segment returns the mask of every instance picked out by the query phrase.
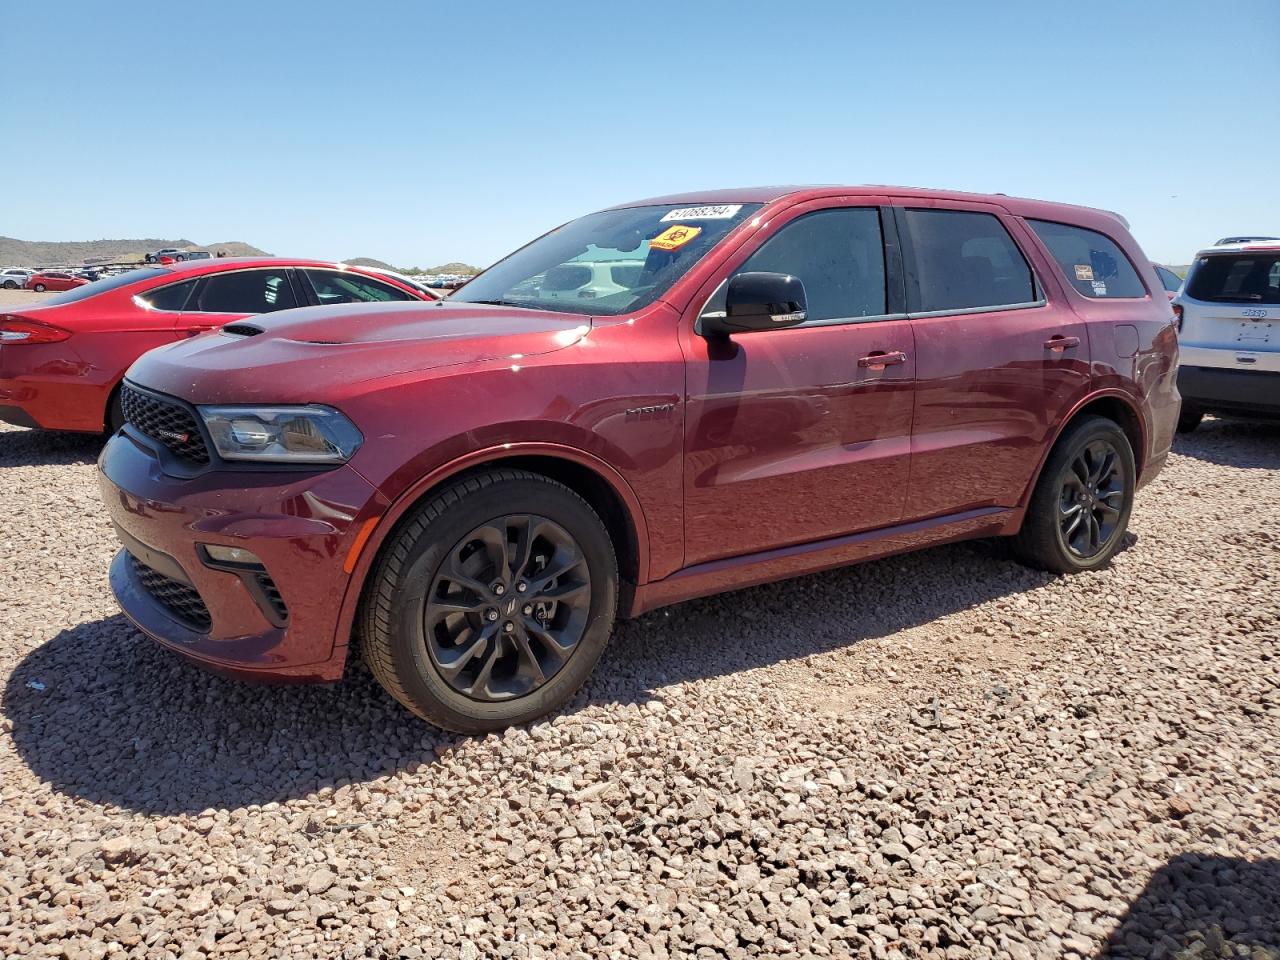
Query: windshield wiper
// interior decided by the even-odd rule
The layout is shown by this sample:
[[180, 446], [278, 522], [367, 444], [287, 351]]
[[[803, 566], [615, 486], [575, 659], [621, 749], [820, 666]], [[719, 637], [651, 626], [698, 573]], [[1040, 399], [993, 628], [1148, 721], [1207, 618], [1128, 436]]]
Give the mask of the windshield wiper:
[[480, 299], [478, 300], [458, 300], [459, 303], [465, 303], [485, 305], [506, 306], [528, 309], [536, 309], [528, 304], [511, 300], [499, 299]]

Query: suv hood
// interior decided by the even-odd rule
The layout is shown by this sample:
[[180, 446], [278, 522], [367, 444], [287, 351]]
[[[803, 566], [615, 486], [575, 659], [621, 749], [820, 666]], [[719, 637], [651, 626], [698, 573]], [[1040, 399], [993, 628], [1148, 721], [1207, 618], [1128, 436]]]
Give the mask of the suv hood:
[[450, 302], [430, 303], [354, 304], [296, 309], [231, 321], [224, 328], [148, 352], [125, 375], [140, 385], [196, 403], [290, 403], [327, 402], [356, 392], [366, 382], [449, 366], [518, 356], [528, 357], [559, 350], [576, 342], [590, 330], [590, 316]]

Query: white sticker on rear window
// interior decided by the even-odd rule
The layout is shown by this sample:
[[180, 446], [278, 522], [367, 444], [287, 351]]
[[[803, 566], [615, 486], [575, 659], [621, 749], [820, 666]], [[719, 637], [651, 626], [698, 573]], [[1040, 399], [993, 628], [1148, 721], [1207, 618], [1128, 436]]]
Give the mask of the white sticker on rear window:
[[665, 222], [704, 219], [729, 219], [737, 215], [742, 208], [742, 204], [721, 204], [674, 209], [662, 217], [660, 222]]
[[1096, 296], [1106, 296], [1107, 292], [1107, 287], [1105, 282], [1100, 280], [1093, 280], [1091, 283], [1092, 288]]

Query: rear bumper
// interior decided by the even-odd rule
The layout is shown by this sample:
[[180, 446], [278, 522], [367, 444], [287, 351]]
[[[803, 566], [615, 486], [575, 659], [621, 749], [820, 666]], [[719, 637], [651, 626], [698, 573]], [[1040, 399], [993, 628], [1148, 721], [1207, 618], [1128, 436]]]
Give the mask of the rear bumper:
[[[380, 499], [372, 486], [349, 467], [316, 473], [279, 472], [209, 473], [185, 480], [165, 475], [154, 452], [126, 429], [109, 441], [98, 462], [102, 496], [124, 546], [111, 565], [110, 584], [123, 611], [140, 630], [164, 646], [216, 672], [244, 679], [322, 683], [342, 677], [349, 637], [336, 635], [340, 609], [350, 579], [343, 562], [366, 515], [378, 515]], [[232, 570], [213, 565], [204, 545], [236, 546], [249, 550], [261, 560], [262, 570]]]
[[1194, 405], [1209, 411], [1270, 416], [1280, 416], [1280, 372], [1231, 368], [1188, 366], [1179, 367], [1178, 388], [1186, 405]]

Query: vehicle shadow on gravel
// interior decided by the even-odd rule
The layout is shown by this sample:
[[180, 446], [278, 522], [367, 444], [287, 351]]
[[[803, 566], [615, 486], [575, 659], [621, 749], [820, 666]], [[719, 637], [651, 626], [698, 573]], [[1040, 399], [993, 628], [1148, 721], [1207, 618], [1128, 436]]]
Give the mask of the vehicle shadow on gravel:
[[1229, 956], [1280, 957], [1280, 859], [1251, 860], [1190, 853], [1178, 856], [1156, 872], [1142, 894], [1136, 898], [1103, 949], [1097, 955], [1097, 960], [1143, 960], [1156, 956]]
[[1175, 439], [1174, 452], [1219, 465], [1248, 469], [1280, 469], [1280, 421], [1269, 422], [1219, 419], [1209, 418], [1193, 433], [1179, 436]]
[[[331, 686], [268, 686], [221, 679], [185, 662], [140, 635], [121, 615], [66, 629], [27, 655], [10, 675], [0, 704], [18, 752], [34, 773], [66, 795], [151, 813], [198, 812], [207, 808], [231, 808], [303, 796], [325, 786], [367, 781], [436, 761], [438, 752], [466, 740], [417, 721], [381, 690], [361, 663], [354, 663], [343, 683]], [[996, 543], [980, 542], [948, 546], [686, 603], [620, 625], [593, 678], [564, 710], [579, 710], [591, 704], [648, 702], [666, 685], [725, 675], [853, 645], [866, 638], [884, 636], [1007, 595], [1041, 587], [1054, 578], [1015, 564]]]
[[17, 428], [0, 428], [0, 470], [17, 467], [83, 464], [94, 464], [105, 442], [101, 436], [92, 434], [50, 432]]

